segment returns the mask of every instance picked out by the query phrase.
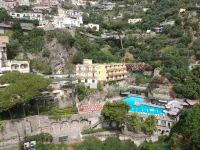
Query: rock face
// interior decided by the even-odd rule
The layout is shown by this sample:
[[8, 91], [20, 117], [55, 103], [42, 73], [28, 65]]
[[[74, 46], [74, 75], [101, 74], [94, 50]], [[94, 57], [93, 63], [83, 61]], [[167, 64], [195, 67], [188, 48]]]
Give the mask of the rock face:
[[66, 63], [71, 57], [75, 54], [76, 50], [75, 48], [66, 48], [62, 46], [62, 45], [58, 43], [56, 39], [55, 39], [50, 42], [45, 44], [44, 48], [42, 52], [42, 57], [46, 58], [44, 59], [49, 59], [50, 61], [53, 72], [54, 73], [62, 73], [67, 72]]

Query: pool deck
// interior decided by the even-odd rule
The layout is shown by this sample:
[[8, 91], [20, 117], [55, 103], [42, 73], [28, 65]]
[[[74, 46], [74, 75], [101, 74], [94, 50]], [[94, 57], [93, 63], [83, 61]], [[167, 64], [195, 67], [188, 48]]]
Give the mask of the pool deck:
[[[160, 115], [153, 115], [157, 118], [156, 119], [170, 121], [174, 121], [172, 119], [165, 115], [166, 116]], [[131, 115], [132, 113], [136, 113], [141, 117], [147, 118], [149, 115], [148, 114], [144, 114], [135, 112], [129, 112], [128, 115]]]
[[146, 97], [140, 95], [134, 94], [129, 94], [129, 96], [127, 97], [118, 96], [110, 98], [108, 98], [105, 100], [110, 102], [118, 100], [123, 100], [125, 98], [134, 97], [132, 96], [137, 97], [144, 98], [145, 100]]
[[[144, 98], [145, 100], [146, 97], [139, 95], [135, 94], [131, 94], [127, 97], [123, 97], [119, 96], [108, 99], [105, 101], [110, 101], [110, 102], [118, 100], [123, 100], [125, 98], [133, 97], [137, 97]], [[141, 105], [152, 106], [153, 107], [165, 109], [165, 106], [161, 106], [153, 104], [149, 102], [150, 103], [144, 102], [140, 102], [136, 104], [137, 106]]]
[[160, 106], [149, 103], [141, 102], [140, 105], [145, 105], [155, 107], [164, 109], [165, 107], [164, 106]]
[[129, 96], [125, 98], [132, 97], [134, 96], [135, 97], [145, 98], [144, 99], [147, 97], [141, 95], [133, 94], [129, 94]]
[[[141, 105], [145, 105], [159, 108], [164, 108], [162, 109], [166, 108], [163, 106], [155, 105], [149, 102], [150, 103], [144, 102], [138, 102], [140, 103], [136, 103], [136, 105], [139, 104], [138, 106]], [[134, 94], [132, 94], [127, 97], [126, 98], [130, 97], [134, 97], [132, 96], [137, 97], [144, 98], [145, 100], [146, 97], [140, 95]], [[120, 99], [122, 100], [125, 98]]]

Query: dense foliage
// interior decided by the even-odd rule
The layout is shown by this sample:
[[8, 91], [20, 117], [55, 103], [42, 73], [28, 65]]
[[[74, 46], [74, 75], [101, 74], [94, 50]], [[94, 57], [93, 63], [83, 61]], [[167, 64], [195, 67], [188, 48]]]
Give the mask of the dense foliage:
[[171, 146], [173, 147], [177, 147], [186, 150], [192, 150], [190, 149], [196, 150], [200, 149], [200, 133], [199, 135], [200, 129], [199, 123], [200, 121], [200, 105], [197, 105], [192, 108], [193, 109], [188, 110], [184, 110], [182, 114], [181, 115], [179, 123], [176, 125], [172, 131], [172, 133], [174, 132], [179, 134], [179, 137], [177, 134], [173, 134], [171, 137]]
[[93, 136], [89, 136], [87, 137], [86, 137], [82, 143], [78, 145], [75, 145], [73, 146], [74, 150], [138, 150], [138, 149], [135, 143], [129, 140], [121, 142], [118, 137], [114, 136], [115, 137], [107, 137], [105, 141], [103, 142], [100, 141], [100, 140]]
[[150, 115], [145, 119], [144, 124], [144, 125], [146, 133], [152, 135], [150, 134], [154, 134], [153, 133], [156, 129], [157, 121], [155, 116], [154, 115]]
[[0, 15], [1, 13], [0, 18], [0, 22], [6, 21], [10, 21], [12, 18], [7, 12], [4, 8], [0, 8]]
[[26, 142], [34, 141], [39, 142], [52, 142], [53, 138], [51, 134], [47, 133], [40, 133], [40, 134], [32, 136], [26, 136], [25, 139]]
[[0, 90], [0, 109], [3, 110], [7, 110], [19, 103], [27, 103], [31, 100], [33, 99], [41, 96], [41, 92], [45, 90], [46, 90], [50, 83], [51, 82], [50, 79], [45, 78], [39, 75], [37, 75], [30, 73], [26, 73], [26, 74], [15, 72], [10, 72], [12, 73], [7, 73], [1, 76], [0, 79], [0, 84], [10, 84], [2, 90]]
[[87, 96], [92, 93], [96, 91], [96, 89], [90, 89], [90, 88], [85, 86], [84, 84], [80, 83], [79, 83], [76, 88], [78, 96], [78, 100], [81, 101]]
[[140, 132], [141, 130], [142, 125], [140, 116], [136, 113], [132, 113], [131, 115], [126, 116], [126, 122], [129, 130], [132, 131], [136, 132]]
[[106, 102], [101, 113], [101, 116], [102, 114], [104, 120], [110, 123], [114, 122], [115, 123], [118, 125], [120, 125], [125, 122], [125, 116], [127, 113], [129, 109], [129, 105], [123, 102], [112, 101], [114, 102], [110, 103], [112, 102]]
[[106, 138], [106, 139], [103, 145], [103, 150], [121, 150], [122, 148], [122, 146], [120, 142], [119, 138], [115, 137], [110, 137]]
[[82, 149], [87, 150], [102, 150], [102, 144], [100, 140], [95, 137], [86, 137], [82, 144]]
[[136, 145], [133, 141], [129, 140], [125, 141], [122, 143], [122, 149], [125, 150], [138, 150], [137, 146]]
[[198, 68], [194, 68], [190, 73], [187, 78], [182, 81], [182, 82], [175, 85], [174, 89], [175, 91], [178, 95], [178, 97], [184, 98], [186, 97], [192, 99], [198, 99], [200, 96], [200, 85], [199, 87], [200, 81], [199, 75], [200, 71], [200, 67], [196, 67]]

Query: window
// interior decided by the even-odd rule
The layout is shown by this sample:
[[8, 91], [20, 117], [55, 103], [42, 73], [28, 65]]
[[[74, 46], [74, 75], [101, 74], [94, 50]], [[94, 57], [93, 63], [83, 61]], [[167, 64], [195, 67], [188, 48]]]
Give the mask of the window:
[[85, 73], [81, 73], [83, 77], [84, 75], [85, 77]]
[[86, 84], [88, 82], [86, 78], [85, 81]]
[[93, 73], [93, 78], [95, 75], [95, 73]]
[[92, 83], [95, 83], [95, 80], [92, 80]]

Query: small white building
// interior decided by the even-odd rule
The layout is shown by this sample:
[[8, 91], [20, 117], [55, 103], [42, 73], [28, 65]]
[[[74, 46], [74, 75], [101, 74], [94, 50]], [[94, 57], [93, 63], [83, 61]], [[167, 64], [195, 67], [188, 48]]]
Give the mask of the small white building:
[[82, 16], [83, 12], [76, 11], [76, 10], [71, 9], [69, 10], [64, 10], [64, 14], [66, 15], [75, 16]]
[[99, 25], [98, 24], [94, 24], [90, 23], [86, 25], [84, 25], [85, 28], [89, 28], [95, 31], [99, 31]]
[[54, 28], [60, 28], [75, 27], [80, 27], [83, 23], [82, 16], [69, 16], [61, 17], [55, 16], [52, 23], [54, 26]]
[[90, 6], [94, 7], [97, 6], [98, 6], [98, 1], [89, 1]]
[[85, 0], [72, 0], [72, 4], [74, 5], [81, 6], [85, 6], [87, 1]]
[[137, 18], [135, 19], [128, 19], [128, 23], [133, 24], [138, 23], [136, 22], [141, 22], [142, 20], [142, 18]]
[[143, 10], [142, 8], [143, 12], [145, 12], [150, 8], [143, 8]]
[[168, 22], [164, 22], [160, 23], [160, 26], [164, 26], [168, 25], [173, 26], [175, 23], [175, 21], [166, 21]]
[[39, 20], [39, 21], [43, 20], [43, 14], [41, 13], [35, 13], [31, 12], [25, 13], [12, 12], [8, 13], [14, 18], [20, 18], [30, 20]]
[[30, 1], [28, 0], [17, 0], [18, 5], [21, 6], [29, 6], [30, 5]]
[[7, 36], [0, 36], [0, 73], [2, 74], [6, 72], [19, 72], [26, 73], [30, 72], [30, 68], [29, 63], [28, 61], [17, 61], [7, 60], [7, 51], [6, 44], [9, 43], [9, 40]]
[[179, 13], [185, 12], [187, 10], [182, 8], [179, 10]]
[[3, 8], [7, 9], [7, 8], [6, 4], [4, 0], [0, 0], [0, 8]]
[[116, 5], [116, 3], [107, 2], [107, 3], [100, 4], [102, 5], [104, 10], [113, 10], [113, 9]]

